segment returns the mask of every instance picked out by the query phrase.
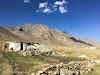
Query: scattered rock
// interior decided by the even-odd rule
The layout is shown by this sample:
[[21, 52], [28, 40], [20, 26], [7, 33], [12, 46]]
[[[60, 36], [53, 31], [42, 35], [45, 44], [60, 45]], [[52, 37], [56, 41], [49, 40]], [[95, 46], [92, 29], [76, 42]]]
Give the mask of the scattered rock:
[[[72, 64], [72, 62], [68, 64], [64, 64], [62, 63], [58, 64], [54, 65], [56, 64], [52, 65], [48, 65], [50, 66], [41, 70], [43, 71], [39, 71], [36, 75], [82, 75], [86, 74], [90, 72], [91, 72], [95, 71], [93, 69], [93, 67], [96, 63], [93, 61], [83, 61], [79, 62], [73, 62]], [[33, 73], [33, 75], [34, 75], [34, 74]]]

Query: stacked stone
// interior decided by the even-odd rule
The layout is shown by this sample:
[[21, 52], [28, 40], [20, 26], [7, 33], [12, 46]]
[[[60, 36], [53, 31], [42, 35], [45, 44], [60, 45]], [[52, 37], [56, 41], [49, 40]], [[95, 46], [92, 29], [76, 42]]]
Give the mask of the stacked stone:
[[17, 52], [20, 54], [24, 56], [31, 56], [40, 55], [40, 51], [38, 50], [34, 50], [30, 49], [32, 50], [28, 50]]
[[[54, 65], [50, 67], [49, 67], [41, 73], [38, 75], [83, 75], [93, 71], [93, 68], [90, 67], [90, 63], [92, 66], [93, 62], [91, 63], [88, 62], [90, 61], [85, 61], [87, 62], [82, 62], [78, 63], [80, 62], [68, 64], [62, 64]], [[89, 65], [89, 66], [88, 67], [88, 65]]]
[[55, 52], [48, 48], [47, 46], [43, 45], [42, 45], [31, 43], [31, 47], [28, 48], [24, 51], [19, 51], [18, 53], [24, 56], [29, 56], [42, 55], [50, 56], [51, 55], [55, 55]]

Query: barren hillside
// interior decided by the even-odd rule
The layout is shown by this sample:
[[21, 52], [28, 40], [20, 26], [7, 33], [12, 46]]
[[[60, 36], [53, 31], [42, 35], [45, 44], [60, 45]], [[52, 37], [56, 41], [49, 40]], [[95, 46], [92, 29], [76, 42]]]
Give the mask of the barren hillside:
[[1, 27], [0, 28], [0, 40], [19, 40], [19, 37], [18, 37], [5, 28]]
[[31, 34], [24, 32], [24, 26], [17, 26], [14, 31], [12, 29], [11, 31], [13, 34], [21, 38], [22, 39], [32, 41], [41, 43], [45, 44], [49, 46], [57, 46], [72, 47], [78, 47], [78, 48], [82, 47], [93, 46], [92, 44], [79, 39], [79, 38], [74, 37], [74, 36], [67, 33], [62, 32], [58, 30], [55, 30], [46, 26], [47, 25], [37, 24], [36, 25], [32, 25], [32, 33]]

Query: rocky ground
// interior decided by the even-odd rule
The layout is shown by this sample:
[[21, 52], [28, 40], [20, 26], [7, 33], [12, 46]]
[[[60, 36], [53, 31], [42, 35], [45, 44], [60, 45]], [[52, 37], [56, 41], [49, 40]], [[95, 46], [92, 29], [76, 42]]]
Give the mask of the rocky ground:
[[48, 65], [50, 66], [42, 71], [36, 72], [37, 73], [32, 73], [32, 75], [82, 75], [90, 73], [88, 72], [93, 72], [94, 68], [93, 70], [93, 66], [97, 63], [93, 61], [82, 61], [78, 62], [75, 62], [67, 64], [62, 64], [64, 63], [58, 64]]
[[[82, 53], [84, 53], [84, 57], [83, 54], [80, 58], [80, 56], [74, 56], [74, 54], [71, 54], [71, 51], [70, 54], [71, 55], [68, 55], [69, 53], [64, 52], [67, 54], [66, 55], [66, 56], [55, 55], [53, 56], [41, 56], [43, 55], [37, 56], [23, 56], [17, 53], [10, 53], [0, 52], [0, 75], [84, 75], [82, 74], [87, 75], [100, 75], [100, 71], [99, 73], [100, 67], [100, 61], [98, 55], [99, 50], [98, 52], [95, 53], [94, 58], [93, 57], [93, 56], [86, 55], [83, 51]], [[90, 52], [86, 51], [89, 53], [87, 54], [92, 53], [92, 51]], [[73, 52], [76, 54], [74, 51]], [[81, 52], [80, 53], [81, 55]]]
[[[30, 55], [30, 53], [26, 51], [27, 52], [22, 52], [23, 54], [17, 53], [13, 52], [2, 52], [1, 47], [2, 49], [2, 45], [0, 43], [0, 75], [100, 75], [100, 44], [98, 44], [95, 42], [93, 42], [81, 39], [69, 34], [65, 32], [62, 32], [58, 30], [54, 30], [50, 28], [45, 25], [37, 24], [32, 27], [32, 31], [31, 35], [29, 34], [25, 35], [27, 34], [22, 30], [24, 29], [19, 29], [23, 26], [19, 26], [15, 28], [11, 28], [11, 27], [7, 29], [7, 28], [0, 27], [0, 39], [1, 41], [4, 40], [24, 41], [28, 41], [37, 42], [41, 44], [47, 45], [50, 49], [51, 50], [55, 52], [55, 54], [53, 55], [48, 56], [46, 55], [33, 55], [35, 56]], [[28, 57], [27, 55], [23, 55], [26, 54], [28, 54]]]

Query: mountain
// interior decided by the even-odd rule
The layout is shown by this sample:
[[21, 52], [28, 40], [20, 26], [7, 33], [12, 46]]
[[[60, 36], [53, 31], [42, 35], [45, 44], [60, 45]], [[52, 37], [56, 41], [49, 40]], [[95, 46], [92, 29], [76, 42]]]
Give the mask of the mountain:
[[[17, 26], [13, 29], [11, 28], [7, 29], [13, 34], [16, 36], [17, 36], [23, 40], [26, 41], [32, 41], [37, 43], [41, 43], [47, 45], [51, 47], [60, 47], [58, 46], [65, 47], [78, 47], [76, 48], [85, 47], [89, 47], [94, 46], [92, 44], [84, 41], [79, 38], [76, 37], [67, 33], [59, 31], [60, 30], [55, 30], [51, 28], [48, 27], [48, 26], [41, 24], [35, 24], [37, 25], [32, 25], [31, 30], [31, 32], [25, 32], [24, 26]], [[28, 26], [30, 24], [27, 24], [27, 28]]]
[[98, 48], [100, 48], [100, 43], [95, 42], [95, 41], [85, 39], [81, 39], [65, 32], [62, 32], [58, 30], [54, 30], [54, 29], [48, 27], [48, 26], [41, 24], [32, 25], [31, 29], [28, 30], [31, 32], [27, 32], [25, 31], [25, 27], [24, 27], [25, 25], [28, 29], [29, 27], [27, 26], [31, 26], [31, 24], [28, 24], [20, 26], [12, 27], [7, 27], [3, 28], [5, 27], [0, 27], [0, 40], [12, 40], [19, 41], [17, 40], [22, 41], [32, 41], [36, 43], [41, 43], [47, 45], [51, 47], [64, 47], [73, 48], [71, 47], [75, 48], [79, 48], [90, 47], [94, 47], [94, 46]]
[[[64, 65], [67, 64], [67, 65], [69, 64], [73, 66], [72, 63], [74, 64], [74, 63], [78, 62], [82, 63], [82, 67], [84, 61], [88, 61], [89, 59], [89, 64], [91, 67], [90, 61], [92, 64], [97, 63], [93, 61], [96, 60], [99, 64], [100, 62], [100, 49], [88, 50], [84, 48], [97, 46], [94, 44], [98, 44], [94, 41], [85, 39], [81, 39], [79, 38], [64, 32], [58, 31], [60, 30], [55, 30], [46, 26], [47, 25], [38, 24], [36, 25], [32, 25], [31, 30], [29, 26], [28, 30], [27, 27], [25, 31], [24, 26], [25, 25], [14, 27], [0, 27], [0, 41], [3, 40], [7, 40], [24, 41], [34, 41], [32, 42], [48, 45], [52, 50], [56, 51], [56, 54], [52, 56], [42, 56], [44, 55], [38, 56], [31, 56], [33, 57], [27, 56], [23, 56], [18, 53], [12, 52], [13, 53], [7, 52], [2, 52], [0, 49], [0, 75], [26, 75], [26, 73], [31, 73], [31, 75], [33, 75], [49, 67], [49, 70], [54, 64], [54, 66], [60, 64], [60, 67], [63, 63]], [[92, 68], [93, 70], [94, 68], [93, 75], [100, 75], [99, 71], [100, 66], [98, 63], [98, 65]], [[52, 72], [55, 73], [55, 71], [58, 73], [58, 69], [54, 71]], [[66, 73], [64, 69], [62, 74]], [[87, 67], [86, 65], [88, 63], [85, 63], [85, 66]], [[90, 71], [90, 67], [89, 66], [89, 71]], [[88, 68], [86, 68], [87, 71]], [[66, 47], [68, 48], [63, 48]], [[55, 47], [57, 48], [54, 48]], [[69, 74], [69, 71], [68, 72]]]
[[92, 44], [87, 43], [83, 41], [78, 38], [74, 37], [74, 36], [67, 33], [61, 32], [62, 31], [52, 29], [47, 27], [48, 26], [43, 25], [39, 24], [41, 25], [34, 25], [32, 29], [32, 35], [37, 37], [37, 38], [41, 39], [41, 41], [45, 42], [43, 41], [47, 42], [47, 44], [51, 43], [53, 46], [53, 44], [61, 46], [73, 47], [77, 47], [75, 46], [80, 47], [81, 45], [88, 46], [92, 46]]
[[0, 40], [19, 40], [19, 37], [15, 35], [5, 28], [4, 27], [0, 27]]
[[[93, 47], [94, 45], [94, 41], [93, 43], [89, 41], [85, 40], [79, 38], [64, 32], [58, 31], [60, 30], [55, 30], [46, 26], [47, 25], [36, 24], [38, 25], [32, 25], [31, 30], [28, 31], [26, 27], [27, 32], [26, 30], [25, 32], [24, 26], [10, 27], [4, 27], [6, 28], [0, 27], [0, 41], [3, 40], [7, 40], [24, 41], [31, 41], [44, 44], [47, 45], [55, 51], [56, 51], [56, 54], [52, 56], [42, 56], [44, 55], [38, 56], [31, 56], [33, 57], [27, 56], [23, 56], [17, 53], [13, 52], [12, 53], [8, 52], [2, 52], [0, 49], [0, 75], [25, 75], [27, 74], [25, 73], [30, 73], [26, 75], [29, 75], [29, 74], [33, 75], [49, 67], [50, 70], [51, 67], [49, 66], [54, 66], [55, 68], [55, 64], [58, 66], [58, 64], [62, 65], [63, 62], [64, 66], [66, 63], [67, 65], [70, 64], [70, 65], [74, 62], [76, 65], [76, 62], [79, 62], [83, 64], [82, 62], [89, 60], [89, 62], [92, 58], [98, 60], [96, 59], [100, 59], [100, 50], [87, 50], [83, 48], [86, 47]], [[94, 69], [93, 74], [95, 75], [99, 75], [99, 69], [100, 65], [98, 66], [97, 64], [97, 66], [92, 69]], [[85, 60], [84, 59], [84, 57], [81, 60], [80, 55], [81, 57], [84, 56], [85, 56]], [[55, 71], [58, 73], [58, 69], [54, 71], [52, 72], [55, 73]], [[62, 74], [66, 73], [64, 69]], [[72, 50], [68, 50], [68, 48], [72, 48], [70, 49]], [[93, 60], [91, 63], [95, 64], [94, 63]], [[68, 47], [66, 48], [62, 48], [64, 47]], [[86, 66], [87, 62], [85, 65]], [[30, 27], [29, 28], [30, 30]], [[55, 47], [57, 48], [54, 48]], [[58, 48], [59, 47], [61, 48]], [[86, 69], [87, 71], [87, 68]], [[89, 69], [90, 71], [90, 68]]]
[[100, 42], [98, 42], [88, 39], [81, 39], [84, 41], [88, 43], [90, 43], [95, 46], [95, 47], [100, 48]]

